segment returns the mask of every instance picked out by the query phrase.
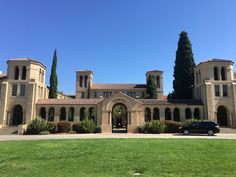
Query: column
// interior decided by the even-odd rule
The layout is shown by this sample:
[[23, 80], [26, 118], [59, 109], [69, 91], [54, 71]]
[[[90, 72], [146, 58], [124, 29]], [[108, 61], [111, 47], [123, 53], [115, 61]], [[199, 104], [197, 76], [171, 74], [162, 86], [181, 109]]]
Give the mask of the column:
[[218, 72], [219, 80], [222, 80], [221, 73], [221, 68], [219, 68]]
[[131, 111], [129, 111], [128, 114], [128, 124], [131, 125]]
[[195, 118], [194, 115], [194, 109], [190, 109], [191, 111], [191, 117], [192, 119]]
[[153, 119], [153, 109], [150, 108], [151, 114], [151, 122]]

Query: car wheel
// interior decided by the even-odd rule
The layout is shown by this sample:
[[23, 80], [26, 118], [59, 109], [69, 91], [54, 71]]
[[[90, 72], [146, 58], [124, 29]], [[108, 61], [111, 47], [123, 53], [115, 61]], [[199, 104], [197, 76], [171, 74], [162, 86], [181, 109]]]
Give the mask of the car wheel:
[[189, 131], [188, 130], [184, 130], [183, 133], [183, 135], [189, 135]]
[[213, 136], [214, 135], [214, 131], [210, 130], [208, 130], [208, 134], [209, 136]]

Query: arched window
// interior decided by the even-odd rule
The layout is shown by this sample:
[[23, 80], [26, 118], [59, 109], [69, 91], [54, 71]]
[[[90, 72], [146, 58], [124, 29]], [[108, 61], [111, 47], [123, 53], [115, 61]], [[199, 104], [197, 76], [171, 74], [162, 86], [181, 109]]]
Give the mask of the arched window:
[[84, 82], [84, 87], [87, 87], [87, 83], [88, 77], [86, 74]]
[[171, 120], [171, 112], [170, 108], [165, 108], [165, 120]]
[[174, 114], [173, 112], [174, 116], [173, 114], [174, 118], [173, 116], [174, 121], [180, 121], [180, 113], [179, 108], [174, 108]]
[[19, 79], [19, 66], [16, 66], [15, 69], [15, 74], [14, 79], [17, 80]]
[[26, 80], [26, 76], [27, 70], [26, 66], [23, 66], [22, 71], [22, 80]]
[[214, 80], [219, 80], [218, 73], [218, 68], [216, 67], [214, 67]]
[[85, 107], [81, 107], [83, 108], [80, 108], [80, 121], [82, 121], [86, 118], [86, 114]]
[[60, 110], [60, 121], [65, 120], [66, 120], [66, 108], [64, 107], [63, 106]]
[[190, 108], [186, 108], [185, 111], [185, 115], [186, 119], [191, 119], [192, 117]]
[[154, 108], [153, 113], [153, 120], [160, 120], [159, 108], [158, 110], [158, 108]]
[[40, 110], [40, 117], [45, 120], [46, 120], [46, 111], [45, 107], [41, 107]]
[[194, 111], [194, 119], [200, 119], [200, 109], [199, 108], [195, 108]]
[[150, 122], [151, 120], [151, 112], [150, 108], [145, 108], [145, 122]]
[[158, 75], [156, 78], [157, 88], [160, 88], [160, 77]]
[[72, 107], [70, 107], [68, 113], [68, 121], [74, 121], [74, 108]]
[[48, 121], [54, 121], [54, 108], [52, 107], [49, 108], [48, 117]]
[[221, 79], [223, 80], [227, 80], [226, 73], [226, 71], [225, 67], [222, 67], [221, 70]]
[[80, 76], [80, 81], [79, 79], [80, 85], [81, 88], [83, 85], [83, 76]]
[[94, 107], [90, 107], [89, 110], [89, 118], [93, 120], [95, 119], [95, 111]]

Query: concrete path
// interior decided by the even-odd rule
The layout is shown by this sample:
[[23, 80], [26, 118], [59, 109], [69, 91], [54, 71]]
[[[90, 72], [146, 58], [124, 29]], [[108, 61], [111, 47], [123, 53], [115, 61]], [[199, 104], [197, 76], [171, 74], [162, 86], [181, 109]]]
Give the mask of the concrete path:
[[202, 135], [194, 135], [184, 136], [181, 134], [140, 134], [128, 133], [126, 134], [63, 134], [43, 135], [0, 135], [0, 141], [4, 141], [23, 140], [40, 140], [59, 139], [95, 139], [114, 138], [167, 138], [186, 139], [235, 139], [236, 141], [236, 134], [218, 134], [214, 136]]

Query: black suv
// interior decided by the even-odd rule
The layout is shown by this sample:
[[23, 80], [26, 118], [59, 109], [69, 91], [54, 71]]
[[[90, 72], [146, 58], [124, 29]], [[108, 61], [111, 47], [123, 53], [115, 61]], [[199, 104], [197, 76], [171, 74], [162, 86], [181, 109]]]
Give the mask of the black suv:
[[184, 136], [185, 135], [189, 135], [190, 133], [205, 134], [209, 134], [207, 135], [212, 136], [216, 133], [219, 133], [220, 131], [219, 125], [215, 122], [211, 121], [198, 121], [200, 122], [195, 122], [187, 126], [184, 126], [179, 128], [181, 134], [182, 132]]

